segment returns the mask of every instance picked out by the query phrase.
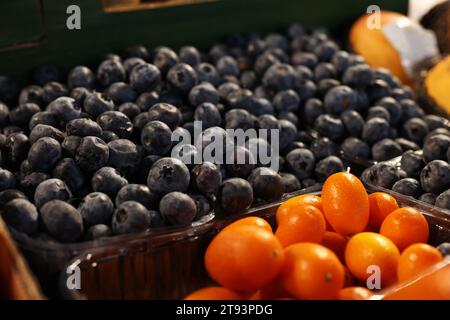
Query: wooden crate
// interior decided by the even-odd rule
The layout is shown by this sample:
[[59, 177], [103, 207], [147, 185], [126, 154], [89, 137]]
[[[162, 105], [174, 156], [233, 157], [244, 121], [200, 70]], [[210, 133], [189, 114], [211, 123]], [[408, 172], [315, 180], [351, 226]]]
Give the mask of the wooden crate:
[[24, 259], [15, 246], [4, 223], [0, 217], [0, 299], [25, 300], [39, 300], [44, 299], [36, 280], [30, 271]]

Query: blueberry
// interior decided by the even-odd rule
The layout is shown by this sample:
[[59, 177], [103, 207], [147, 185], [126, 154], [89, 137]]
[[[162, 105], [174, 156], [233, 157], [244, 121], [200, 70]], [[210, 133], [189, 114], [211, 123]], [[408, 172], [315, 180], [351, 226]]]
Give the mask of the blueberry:
[[23, 128], [13, 125], [9, 125], [3, 128], [3, 134], [5, 135], [9, 135], [15, 133], [24, 133], [24, 132]]
[[293, 65], [300, 65], [308, 67], [310, 69], [314, 69], [318, 62], [318, 61], [317, 57], [313, 54], [308, 52], [296, 52], [292, 55], [291, 60]]
[[342, 77], [342, 81], [344, 84], [354, 88], [364, 88], [368, 86], [372, 81], [373, 75], [373, 71], [368, 65], [364, 64], [358, 64], [360, 65], [355, 65], [348, 68], [344, 73]]
[[312, 71], [313, 67], [312, 69], [304, 65], [297, 65], [294, 70], [295, 70], [296, 76], [296, 81], [297, 83], [310, 80], [311, 81], [315, 80], [314, 79], [314, 74]]
[[38, 212], [36, 208], [32, 203], [25, 199], [13, 199], [7, 203], [4, 207], [2, 211], [2, 217], [8, 226], [14, 229], [19, 232], [27, 234], [31, 234], [35, 233], [38, 229], [39, 223], [39, 216]]
[[240, 77], [240, 82], [243, 88], [246, 89], [253, 90], [260, 84], [259, 81], [258, 77], [255, 72], [251, 70], [243, 71]]
[[425, 162], [423, 156], [411, 150], [404, 153], [403, 154], [401, 160], [401, 167], [410, 177], [417, 178], [419, 177], [420, 173], [425, 166]]
[[295, 112], [298, 110], [300, 102], [300, 98], [296, 92], [292, 90], [284, 90], [286, 91], [281, 91], [276, 94], [273, 99], [273, 104], [275, 108], [279, 113], [286, 112]]
[[384, 161], [395, 158], [401, 155], [403, 151], [400, 145], [394, 141], [390, 139], [384, 139], [379, 141], [372, 146], [372, 156], [375, 161]]
[[113, 59], [107, 59], [102, 62], [99, 66], [97, 70], [97, 77], [100, 84], [104, 87], [109, 87], [112, 83], [124, 81], [126, 77], [126, 73], [121, 62], [117, 60]]
[[423, 190], [426, 192], [438, 194], [450, 188], [450, 165], [442, 160], [435, 160], [430, 162], [425, 166], [420, 175], [420, 179]]
[[280, 91], [285, 90], [293, 89], [295, 87], [296, 77], [296, 73], [292, 66], [285, 64], [275, 64], [268, 69], [264, 74], [262, 82], [267, 88], [276, 92]]
[[9, 120], [9, 112], [10, 112], [8, 107], [4, 103], [0, 102], [0, 128], [2, 128], [6, 126], [8, 124]]
[[88, 67], [82, 66], [77, 66], [69, 72], [67, 82], [69, 89], [74, 89], [72, 88], [80, 87], [92, 89], [95, 87], [96, 78], [94, 74]]
[[66, 136], [61, 144], [62, 152], [62, 156], [74, 157], [77, 149], [82, 139], [81, 137], [75, 136]]
[[389, 113], [390, 119], [390, 123], [395, 126], [399, 123], [402, 117], [402, 107], [394, 98], [390, 97], [384, 97], [379, 102], [378, 100], [377, 105], [385, 108]]
[[277, 118], [275, 116], [271, 115], [262, 115], [257, 118], [257, 122], [256, 122], [258, 129], [271, 130], [280, 129], [280, 125]]
[[53, 171], [53, 177], [61, 180], [65, 182], [69, 188], [73, 193], [78, 195], [82, 191], [85, 182], [83, 174], [81, 170], [72, 158], [64, 158], [58, 162]]
[[18, 100], [19, 104], [25, 104], [30, 103], [35, 104], [39, 106], [44, 104], [43, 94], [44, 94], [43, 88], [39, 86], [34, 85], [30, 85], [21, 90]]
[[133, 102], [137, 99], [137, 94], [133, 88], [129, 85], [123, 82], [114, 82], [116, 83], [112, 83], [105, 91], [105, 94], [117, 105], [119, 105], [126, 102]]
[[284, 51], [288, 51], [288, 42], [286, 38], [282, 35], [277, 33], [270, 33], [264, 39], [266, 44], [268, 48], [275, 48], [280, 49]]
[[350, 65], [350, 56], [348, 52], [344, 51], [336, 51], [331, 58], [331, 62], [335, 68], [338, 74], [343, 74], [346, 70]]
[[53, 200], [48, 202], [40, 209], [41, 219], [45, 228], [51, 236], [62, 242], [74, 242], [80, 239], [83, 233], [83, 221], [79, 211], [66, 202], [58, 200]]
[[83, 110], [90, 115], [95, 118], [105, 112], [114, 110], [114, 103], [109, 97], [98, 92], [93, 92], [87, 94], [83, 104]]
[[211, 103], [206, 102], [201, 104], [195, 109], [194, 118], [195, 121], [201, 121], [202, 125], [202, 128], [206, 129], [212, 127], [216, 126], [220, 126], [222, 122], [222, 119], [220, 113], [216, 107]]
[[155, 50], [155, 53], [153, 59], [153, 63], [161, 72], [164, 75], [168, 72], [170, 68], [171, 68], [179, 62], [179, 59], [176, 53], [171, 49], [167, 47], [160, 47]]
[[342, 121], [338, 118], [328, 114], [323, 114], [316, 119], [314, 123], [314, 129], [321, 135], [329, 138], [332, 140], [337, 141], [343, 138], [345, 131]]
[[46, 105], [58, 98], [64, 96], [68, 96], [68, 91], [66, 87], [62, 84], [61, 83], [52, 81], [44, 85], [42, 94], [43, 104]]
[[74, 119], [79, 118], [81, 114], [81, 110], [77, 104], [75, 104], [75, 100], [71, 98], [67, 97], [60, 97], [55, 100], [48, 105], [46, 111], [48, 111], [55, 116], [58, 121], [64, 126], [68, 122]]
[[95, 172], [92, 178], [91, 182], [93, 190], [97, 192], [102, 192], [108, 195], [111, 199], [115, 199], [118, 192], [122, 187], [128, 184], [127, 179], [122, 176], [119, 171], [114, 168], [110, 167], [104, 167]]
[[34, 71], [32, 76], [34, 83], [35, 83], [42, 86], [49, 82], [54, 81], [61, 81], [62, 77], [62, 73], [61, 71], [57, 66], [49, 64], [45, 64], [37, 66]]
[[369, 120], [376, 117], [382, 118], [391, 123], [391, 119], [389, 111], [385, 108], [380, 106], [374, 106], [369, 109], [366, 118], [366, 120]]
[[422, 119], [418, 118], [411, 118], [405, 122], [403, 126], [403, 133], [404, 137], [420, 145], [422, 145], [425, 138], [428, 133], [428, 128], [426, 124]]
[[197, 165], [192, 169], [191, 178], [193, 183], [197, 190], [201, 192], [204, 195], [209, 197], [217, 193], [222, 182], [222, 178], [220, 170], [218, 166], [210, 162], [204, 162], [201, 164]]
[[[289, 121], [287, 120], [279, 120], [280, 129], [279, 134], [279, 146], [280, 150], [283, 150], [287, 148], [290, 144], [294, 142], [297, 136], [297, 129], [295, 125]], [[269, 131], [267, 134], [271, 134]]]
[[316, 159], [320, 160], [332, 155], [337, 155], [338, 153], [338, 147], [333, 141], [326, 137], [321, 137], [315, 140], [314, 140], [310, 147], [310, 149], [313, 153]]
[[135, 67], [138, 65], [144, 65], [146, 64], [145, 60], [142, 59], [137, 57], [131, 57], [124, 60], [123, 65], [127, 75], [129, 76], [134, 68]]
[[339, 48], [333, 41], [325, 41], [319, 45], [314, 49], [314, 53], [318, 58], [321, 61], [329, 61], [332, 59], [336, 52], [338, 52]]
[[181, 192], [186, 192], [189, 185], [190, 177], [189, 171], [185, 164], [178, 159], [168, 158], [162, 158], [155, 162], [148, 173], [147, 184], [152, 190], [161, 195], [176, 191]]
[[129, 118], [124, 114], [118, 111], [108, 111], [103, 113], [97, 118], [97, 122], [103, 130], [113, 131], [119, 138], [129, 138], [131, 135], [133, 129], [133, 125]]
[[243, 109], [232, 109], [225, 114], [225, 123], [224, 127], [227, 129], [240, 129], [247, 130], [254, 127], [254, 120], [250, 113], [247, 111]]
[[402, 138], [398, 138], [394, 140], [401, 146], [403, 151], [413, 150], [414, 151], [421, 149], [416, 143], [406, 139]]
[[159, 206], [160, 211], [164, 221], [170, 225], [188, 225], [192, 223], [197, 214], [197, 209], [195, 201], [191, 197], [186, 194], [179, 192], [172, 192], [165, 195], [161, 200]]
[[389, 123], [383, 118], [376, 117], [371, 119], [370, 119], [364, 124], [362, 132], [362, 139], [370, 144], [373, 144], [383, 139], [390, 137], [390, 133], [391, 129]]
[[138, 202], [143, 205], [149, 210], [154, 209], [158, 207], [159, 197], [150, 189], [146, 185], [134, 184], [129, 184], [121, 188], [117, 194], [115, 201], [116, 207], [118, 207], [123, 203], [127, 201], [134, 201]]
[[381, 79], [376, 79], [370, 84], [366, 90], [367, 93], [370, 101], [373, 103], [381, 99], [390, 95], [390, 88], [387, 82]]
[[138, 168], [141, 158], [141, 154], [139, 150], [135, 144], [129, 140], [125, 139], [118, 139], [112, 141], [108, 143], [109, 153], [108, 165], [116, 169], [123, 174], [128, 177], [132, 176]]
[[329, 156], [321, 160], [316, 164], [315, 171], [315, 175], [318, 181], [323, 182], [331, 175], [335, 173], [342, 172], [344, 171], [344, 166], [341, 159], [335, 156]]
[[249, 176], [248, 180], [252, 187], [255, 197], [260, 198], [266, 201], [274, 201], [280, 199], [284, 193], [285, 190], [283, 180], [279, 174], [273, 170], [269, 168], [264, 167], [260, 167], [253, 170]]
[[[317, 86], [317, 94], [320, 98], [324, 98], [330, 90], [339, 86], [340, 86], [340, 82], [338, 80], [330, 78], [327, 78], [320, 80]], [[356, 93], [355, 96], [357, 98]]]
[[9, 114], [9, 119], [11, 124], [19, 126], [24, 127], [28, 126], [30, 120], [33, 115], [41, 111], [39, 106], [37, 104], [33, 103], [23, 103], [18, 106], [10, 111]]
[[86, 231], [85, 237], [84, 239], [88, 241], [91, 240], [98, 240], [98, 239], [110, 237], [112, 235], [112, 231], [110, 227], [106, 225], [102, 224], [98, 224], [91, 227]]
[[369, 178], [370, 182], [376, 186], [388, 189], [391, 189], [395, 182], [396, 182], [400, 179], [397, 168], [391, 164], [384, 162], [376, 164], [372, 167], [369, 172]]
[[350, 138], [345, 139], [341, 146], [342, 149], [344, 153], [348, 158], [353, 159], [370, 159], [371, 155], [371, 150], [369, 145], [365, 142], [357, 138], [353, 137], [348, 137]]
[[429, 133], [426, 138], [428, 138], [435, 135], [442, 134], [446, 136], [449, 136], [450, 138], [450, 130], [443, 128], [439, 128], [437, 129], [436, 129], [430, 132]]
[[12, 106], [16, 101], [19, 90], [19, 86], [17, 82], [5, 76], [0, 76], [0, 100], [10, 106]]
[[6, 169], [0, 168], [0, 191], [3, 191], [7, 189], [11, 189], [15, 188], [16, 184], [16, 180], [13, 173]]
[[426, 162], [429, 162], [433, 160], [447, 160], [447, 152], [450, 147], [450, 137], [441, 134], [435, 135], [430, 137], [426, 139], [423, 148], [423, 156]]
[[311, 125], [312, 123], [313, 125], [315, 121], [320, 115], [325, 114], [325, 109], [324, 109], [322, 101], [316, 98], [310, 98], [305, 103], [303, 112], [307, 123]]
[[101, 192], [94, 192], [85, 196], [81, 201], [78, 207], [78, 211], [79, 211], [83, 219], [85, 226], [88, 227], [93, 226], [99, 224], [105, 224], [109, 225], [113, 214], [114, 207], [113, 203], [109, 197], [105, 194]]
[[124, 114], [131, 120], [132, 120], [141, 113], [141, 108], [140, 110], [139, 106], [134, 103], [130, 102], [126, 102], [126, 103], [121, 104], [118, 109], [118, 111]]
[[199, 52], [195, 47], [191, 46], [185, 46], [179, 49], [179, 56], [180, 62], [182, 62], [190, 65], [194, 67], [195, 66], [199, 64], [201, 60], [201, 57]]
[[450, 243], [441, 243], [437, 248], [441, 253], [444, 257], [450, 255]]
[[349, 136], [358, 137], [360, 137], [364, 126], [364, 120], [360, 114], [356, 111], [352, 110], [347, 110], [340, 115], [340, 118], [344, 126], [346, 131]]
[[108, 143], [115, 140], [117, 140], [120, 138], [114, 132], [106, 130], [105, 130], [101, 132], [100, 138], [106, 143]]
[[239, 76], [240, 72], [237, 60], [230, 56], [223, 56], [217, 61], [216, 66], [218, 72], [222, 77], [225, 76]]
[[435, 205], [437, 197], [438, 196], [432, 193], [424, 193], [419, 197], [419, 201], [421, 201], [433, 206]]
[[28, 160], [33, 170], [37, 171], [46, 172], [50, 172], [62, 156], [62, 151], [60, 143], [56, 140], [52, 138], [48, 137], [44, 137], [37, 140], [31, 147], [28, 154]]
[[220, 76], [216, 68], [212, 65], [208, 63], [201, 63], [196, 66], [195, 70], [196, 70], [198, 76], [198, 80], [200, 83], [205, 82], [210, 83], [214, 86], [215, 86], [219, 85], [220, 81]]
[[70, 92], [70, 97], [74, 99], [75, 100], [75, 104], [83, 106], [85, 98], [93, 91], [90, 89], [85, 88], [81, 87], [75, 87], [77, 88], [73, 88]]
[[424, 116], [424, 111], [418, 106], [414, 100], [409, 99], [405, 99], [400, 101], [400, 104], [402, 108], [402, 117], [403, 121], [405, 121], [411, 118], [419, 118], [423, 116]]
[[[256, 162], [257, 158], [255, 158], [258, 154], [256, 149], [259, 146], [253, 145], [254, 150], [250, 149], [250, 150], [245, 147], [241, 146], [237, 146], [234, 148], [232, 153], [227, 154], [226, 170], [229, 175], [235, 177], [246, 178], [256, 166]], [[252, 141], [249, 141], [249, 145], [248, 147], [252, 148]]]
[[211, 206], [210, 202], [207, 197], [201, 194], [195, 193], [188, 193], [188, 195], [194, 202], [196, 206], [196, 215], [194, 220], [198, 220], [202, 218], [204, 216], [210, 213], [211, 213]]
[[203, 82], [195, 86], [190, 90], [189, 95], [189, 100], [191, 105], [195, 107], [203, 103], [208, 102], [214, 104], [220, 103], [219, 102], [219, 94], [215, 88], [214, 87], [214, 86], [207, 82]]
[[136, 103], [142, 112], [147, 111], [154, 105], [159, 102], [159, 95], [156, 91], [152, 91], [150, 92], [145, 92], [139, 95], [139, 96], [136, 101]]
[[133, 119], [133, 128], [134, 128], [133, 132], [137, 134], [139, 132], [141, 132], [145, 125], [151, 121], [150, 118], [150, 116], [148, 112], [142, 112]]
[[142, 45], [134, 45], [129, 47], [124, 50], [123, 55], [126, 58], [135, 57], [140, 58], [144, 60], [147, 60], [149, 57], [149, 53], [146, 47]]
[[20, 187], [26, 194], [32, 198], [34, 197], [35, 191], [38, 185], [44, 181], [48, 180], [50, 177], [49, 175], [41, 172], [33, 172], [23, 177], [20, 181]]
[[172, 105], [167, 103], [157, 103], [150, 108], [148, 112], [150, 121], [154, 120], [158, 120], [168, 125], [172, 130], [176, 128], [180, 123], [181, 121], [181, 113], [179, 109]]
[[360, 112], [364, 112], [369, 108], [370, 104], [367, 94], [363, 91], [362, 90], [358, 90], [357, 92], [356, 90], [357, 98], [357, 107], [356, 109]]
[[160, 156], [152, 155], [148, 155], [143, 158], [138, 168], [134, 178], [135, 182], [142, 183], [146, 183], [149, 171], [155, 162], [161, 158]]
[[253, 201], [253, 190], [249, 182], [241, 178], [231, 178], [224, 181], [221, 186], [218, 195], [218, 205], [222, 213], [226, 215], [231, 215], [241, 213], [250, 207]]
[[1, 191], [0, 192], [0, 210], [2, 210], [5, 205], [12, 200], [17, 199], [23, 199], [28, 200], [27, 196], [22, 192], [16, 189], [9, 189]]
[[83, 118], [79, 118], [81, 119], [75, 119], [67, 123], [66, 127], [66, 131], [67, 135], [74, 135], [82, 137], [91, 136], [95, 136], [100, 137], [102, 132], [102, 129], [96, 122], [89, 119]]
[[288, 173], [282, 172], [278, 175], [280, 175], [283, 181], [285, 192], [288, 193], [294, 192], [301, 189], [302, 187], [301, 183], [297, 178], [295, 175]]
[[280, 113], [278, 116], [280, 120], [285, 120], [291, 122], [296, 128], [299, 127], [299, 123], [300, 124], [298, 116], [295, 113], [291, 112], [282, 112], [284, 113]]
[[146, 151], [150, 154], [157, 155], [164, 155], [171, 149], [172, 145], [172, 132], [168, 126], [164, 123], [160, 121], [151, 121], [146, 124], [142, 130], [141, 135], [141, 141], [142, 145]]
[[97, 137], [91, 137], [84, 137], [81, 141], [76, 151], [75, 156], [75, 160], [78, 166], [83, 170], [90, 172], [96, 171], [102, 167], [107, 164], [109, 156], [109, 149], [107, 145], [104, 141]]
[[183, 63], [179, 63], [170, 69], [167, 75], [167, 81], [170, 87], [179, 92], [184, 94], [189, 92], [197, 83], [198, 79], [197, 80], [197, 75], [194, 69], [190, 65]]
[[35, 191], [34, 198], [34, 202], [37, 207], [40, 208], [46, 203], [52, 200], [56, 200], [67, 201], [72, 197], [72, 193], [64, 181], [59, 179], [53, 178], [44, 181], [40, 183], [37, 187]]
[[398, 181], [393, 185], [392, 190], [395, 192], [408, 196], [415, 198], [418, 198], [422, 193], [421, 187], [419, 181], [416, 180], [412, 178], [406, 178]]
[[445, 209], [450, 210], [450, 190], [447, 190], [439, 195], [436, 199], [436, 201], [434, 205], [437, 207]]
[[310, 150], [306, 149], [295, 149], [288, 153], [286, 157], [287, 165], [290, 171], [295, 174], [298, 179], [302, 180], [306, 178], [310, 177], [314, 169], [316, 162], [314, 155]]
[[434, 115], [427, 115], [423, 117], [423, 119], [427, 125], [429, 131], [432, 131], [439, 128], [450, 129], [450, 122], [446, 119], [442, 117]]
[[132, 70], [129, 77], [129, 81], [132, 88], [138, 93], [149, 92], [154, 90], [160, 85], [161, 79], [161, 75], [160, 71], [155, 65], [149, 64], [137, 64]]
[[28, 125], [30, 130], [32, 130], [36, 125], [41, 124], [52, 126], [57, 126], [57, 121], [53, 114], [47, 111], [41, 111], [36, 113], [30, 118], [29, 125]]
[[314, 77], [316, 81], [316, 82], [320, 82], [321, 80], [328, 79], [333, 79], [337, 77], [337, 73], [334, 67], [331, 63], [326, 63], [322, 62], [322, 63], [317, 64], [315, 68], [314, 69]]

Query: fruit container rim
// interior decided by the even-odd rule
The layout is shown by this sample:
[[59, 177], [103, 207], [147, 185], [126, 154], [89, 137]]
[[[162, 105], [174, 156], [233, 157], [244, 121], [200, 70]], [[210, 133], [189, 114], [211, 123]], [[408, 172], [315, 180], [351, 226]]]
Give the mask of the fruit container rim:
[[450, 255], [446, 255], [441, 261], [434, 264], [416, 276], [410, 279], [400, 282], [381, 290], [367, 300], [382, 300], [388, 297], [417, 282], [425, 277], [443, 269], [450, 266]]
[[321, 188], [322, 184], [318, 184], [289, 193], [285, 193], [282, 198], [273, 202], [262, 204], [257, 203], [253, 206], [241, 213], [229, 216], [216, 215], [214, 210], [200, 219], [187, 226], [169, 226], [152, 230], [148, 229], [143, 232], [119, 235], [87, 241], [72, 243], [67, 243], [57, 242], [33, 238], [27, 235], [10, 228], [13, 239], [21, 250], [42, 251], [57, 253], [63, 251], [67, 254], [67, 251], [72, 252], [77, 255], [89, 250], [93, 250], [111, 247], [126, 243], [133, 243], [137, 241], [144, 240], [164, 245], [166, 243], [183, 240], [209, 231], [214, 228], [220, 228], [221, 225], [225, 225], [243, 217], [254, 214], [258, 211], [266, 209], [275, 205], [279, 205], [283, 202], [293, 197], [308, 193], [315, 192]]
[[[123, 242], [123, 248], [108, 246], [94, 248], [92, 251], [84, 252], [70, 260], [65, 266], [63, 270], [69, 270], [86, 263], [91, 268], [95, 267], [99, 262], [109, 261], [121, 257], [124, 253], [129, 254], [133, 254], [133, 246], [138, 240], [145, 241], [145, 236], [128, 243]], [[208, 230], [204, 230], [205, 232], [213, 230], [217, 232], [233, 222], [248, 216], [255, 216], [268, 219], [275, 217], [277, 208], [285, 201], [291, 198], [299, 195], [310, 194], [320, 196], [323, 184], [318, 184], [309, 188], [296, 192], [296, 194], [272, 203], [259, 206], [248, 210], [241, 215], [229, 217], [225, 219], [216, 220]], [[426, 218], [438, 220], [434, 225], [445, 228], [450, 238], [450, 215], [436, 207], [424, 204], [410, 197], [405, 196], [398, 193], [391, 194], [401, 205], [401, 207], [412, 207], [419, 210]], [[416, 277], [390, 286], [377, 292], [370, 300], [380, 300], [429, 274], [443, 267], [445, 260], [445, 266], [450, 264], [450, 254], [442, 261], [435, 264]], [[87, 299], [84, 295], [76, 290], [71, 290], [66, 287], [67, 275], [61, 271], [59, 279], [59, 286], [62, 296], [67, 299]], [[379, 192], [386, 192], [390, 190], [378, 187], [365, 185], [368, 194]], [[167, 242], [149, 248], [154, 249], [170, 244]], [[184, 239], [194, 238], [200, 235], [200, 232]], [[126, 249], [125, 247], [131, 248], [131, 250]]]

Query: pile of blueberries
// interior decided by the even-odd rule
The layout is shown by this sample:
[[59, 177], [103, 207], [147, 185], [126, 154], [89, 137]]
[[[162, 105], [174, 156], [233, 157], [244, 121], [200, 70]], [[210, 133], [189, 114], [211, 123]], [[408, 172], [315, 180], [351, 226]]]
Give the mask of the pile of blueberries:
[[450, 210], [450, 123], [439, 117], [431, 115], [427, 117], [429, 127], [433, 130], [427, 135], [422, 149], [418, 151], [408, 151], [402, 154], [400, 160], [395, 160], [379, 163], [367, 170], [364, 176], [367, 182], [392, 190], [399, 193], [438, 207]]
[[[384, 160], [409, 150], [419, 150], [425, 137], [435, 124], [414, 101], [412, 91], [384, 69], [372, 70], [360, 56], [342, 51], [324, 30], [308, 30], [299, 25], [291, 25], [284, 34], [274, 33], [264, 36], [254, 33], [232, 36], [203, 53], [191, 45], [183, 47], [177, 52], [167, 47], [158, 47], [150, 51], [143, 46], [128, 47], [120, 55], [108, 54], [95, 70], [85, 66], [77, 66], [66, 74], [54, 65], [42, 65], [34, 71], [31, 85], [22, 89], [10, 78], [0, 75], [0, 208], [3, 218], [9, 226], [34, 238], [63, 242], [76, 242], [170, 226], [187, 226], [214, 211], [220, 214], [240, 213], [257, 201], [273, 202], [284, 194], [324, 181], [330, 174], [344, 170], [341, 149], [350, 157]], [[217, 139], [227, 139], [226, 129], [253, 129], [279, 129], [279, 172], [251, 158], [250, 147], [270, 149], [271, 139], [260, 137], [249, 139], [244, 146], [236, 146], [234, 152], [244, 156], [244, 163], [227, 164], [207, 162], [191, 164], [170, 155], [196, 158], [199, 144], [204, 148]], [[171, 141], [173, 136], [194, 136], [194, 121], [201, 121], [203, 130], [200, 136], [181, 146]]]

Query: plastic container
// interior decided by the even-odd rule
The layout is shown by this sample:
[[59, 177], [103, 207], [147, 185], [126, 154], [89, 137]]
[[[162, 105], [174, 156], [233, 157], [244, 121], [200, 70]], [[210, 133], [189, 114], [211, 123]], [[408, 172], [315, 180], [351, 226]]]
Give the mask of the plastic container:
[[[210, 228], [201, 228], [190, 233], [180, 234], [181, 238], [174, 242], [168, 241], [154, 241], [157, 239], [143, 236], [132, 241], [123, 241], [114, 246], [109, 246], [85, 253], [76, 258], [65, 267], [71, 270], [76, 267], [80, 268], [81, 284], [81, 290], [68, 289], [67, 283], [68, 277], [73, 274], [62, 273], [60, 280], [60, 288], [64, 298], [74, 299], [180, 299], [195, 290], [212, 283], [204, 269], [203, 257], [208, 244], [214, 235], [222, 228], [237, 219], [244, 216], [227, 219], [217, 219]], [[435, 245], [450, 241], [450, 220], [448, 216], [437, 209], [432, 209], [425, 207], [413, 200], [399, 195], [394, 195], [400, 205], [415, 207], [422, 211], [429, 223], [430, 229], [430, 244]], [[245, 216], [258, 216], [267, 220], [274, 226], [276, 209], [283, 201], [259, 207], [248, 211]], [[320, 194], [320, 185], [312, 189], [297, 193], [297, 195], [308, 193]], [[381, 191], [375, 188], [369, 192]], [[450, 290], [450, 282], [446, 283]]]

